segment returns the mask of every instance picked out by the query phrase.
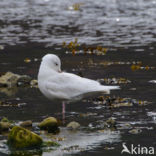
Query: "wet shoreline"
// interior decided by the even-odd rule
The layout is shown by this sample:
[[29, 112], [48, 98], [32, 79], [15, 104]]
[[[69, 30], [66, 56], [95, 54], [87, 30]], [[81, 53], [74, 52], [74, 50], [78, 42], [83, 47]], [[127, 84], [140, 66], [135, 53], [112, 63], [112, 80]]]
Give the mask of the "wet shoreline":
[[[46, 53], [53, 53], [59, 56], [62, 61], [62, 70], [92, 79], [100, 81], [103, 85], [119, 85], [122, 89], [118, 91], [112, 91], [110, 95], [98, 98], [97, 97], [86, 99], [67, 105], [66, 120], [66, 124], [61, 127], [61, 133], [55, 136], [66, 136], [67, 140], [62, 142], [62, 147], [55, 151], [43, 152], [38, 155], [49, 156], [55, 153], [57, 155], [78, 155], [82, 156], [93, 155], [97, 156], [108, 155], [112, 156], [121, 155], [122, 143], [125, 142], [129, 148], [131, 144], [150, 147], [151, 146], [156, 147], [155, 135], [156, 123], [156, 106], [155, 108], [156, 99], [155, 95], [156, 85], [155, 80], [156, 66], [155, 25], [156, 21], [155, 16], [156, 12], [155, 8], [156, 4], [155, 0], [146, 2], [146, 0], [129, 1], [99, 0], [98, 2], [90, 0], [84, 2], [80, 0], [74, 3], [70, 0], [66, 1], [59, 0], [54, 2], [51, 0], [40, 0], [28, 1], [24, 0], [11, 2], [11, 1], [2, 0], [0, 7], [0, 38], [1, 36], [0, 45], [0, 76], [10, 71], [16, 74], [25, 75], [29, 76], [33, 79], [37, 79], [38, 70], [41, 59]], [[7, 105], [0, 105], [0, 117], [6, 117], [16, 123], [27, 120], [31, 120], [36, 124], [46, 117], [53, 116], [61, 120], [61, 101], [49, 101], [41, 94], [38, 88], [24, 87], [17, 88], [0, 88], [0, 102], [7, 102], [15, 107]], [[116, 132], [120, 132], [113, 140], [111, 135], [106, 139], [107, 134], [103, 130], [103, 123], [113, 116], [117, 124]], [[74, 133], [69, 132], [66, 128], [67, 122], [76, 121], [80, 123], [81, 129]], [[69, 143], [69, 148], [63, 146], [66, 141]], [[83, 151], [81, 151], [81, 140], [84, 144]], [[0, 142], [4, 139], [0, 134]], [[74, 137], [77, 142], [72, 144]], [[86, 140], [90, 137], [90, 143]], [[97, 140], [96, 136], [101, 136]], [[0, 156], [2, 149], [0, 146]], [[59, 150], [63, 148], [68, 150]]]

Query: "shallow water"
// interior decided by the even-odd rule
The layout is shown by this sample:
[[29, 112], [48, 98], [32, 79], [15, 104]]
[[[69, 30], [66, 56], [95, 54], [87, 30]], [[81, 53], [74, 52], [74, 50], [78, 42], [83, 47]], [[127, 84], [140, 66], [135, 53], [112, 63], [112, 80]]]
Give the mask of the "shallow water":
[[[44, 43], [48, 46], [51, 46], [61, 44], [63, 40], [66, 41], [70, 41], [75, 37], [79, 38], [80, 43], [85, 43], [91, 45], [96, 44], [100, 44], [106, 46], [116, 47], [135, 46], [144, 46], [156, 41], [155, 37], [156, 33], [155, 27], [156, 27], [155, 17], [156, 11], [156, 0], [150, 0], [149, 1], [143, 0], [130, 0], [132, 1], [124, 0], [100, 0], [96, 1], [90, 0], [86, 0], [85, 2], [81, 0], [74, 1], [70, 0], [63, 1], [63, 0], [54, 1], [50, 0], [20, 0], [22, 1], [14, 0], [1, 0], [0, 8], [1, 38], [0, 44], [6, 44], [13, 45], [20, 44], [32, 42]], [[72, 10], [72, 4], [79, 3], [80, 7], [77, 11]]]
[[[65, 127], [62, 128], [60, 136], [67, 136], [66, 141], [61, 141], [62, 149], [65, 148], [66, 142], [69, 147], [73, 145], [79, 145], [77, 149], [71, 150], [60, 150], [60, 148], [50, 152], [43, 152], [41, 155], [45, 156], [62, 154], [67, 155], [79, 155], [83, 156], [92, 155], [121, 155], [122, 143], [125, 142], [129, 146], [132, 144], [150, 147], [151, 146], [156, 147], [155, 135], [156, 123], [156, 98], [155, 94], [156, 88], [156, 82], [150, 80], [156, 80], [156, 48], [155, 44], [156, 40], [156, 15], [156, 0], [145, 0], [104, 0], [94, 1], [90, 0], [84, 1], [59, 0], [55, 1], [49, 0], [13, 0], [1, 0], [0, 7], [0, 44], [4, 46], [4, 50], [0, 50], [0, 74], [10, 71], [15, 73], [28, 75], [36, 79], [40, 62], [42, 56], [48, 53], [55, 53], [62, 59], [62, 69], [76, 74], [80, 74], [86, 77], [97, 80], [106, 78], [108, 80], [101, 83], [121, 85], [121, 90], [111, 92], [110, 97], [128, 98], [133, 105], [128, 107], [125, 106], [112, 108], [106, 105], [89, 100], [83, 100], [67, 105], [66, 119], [66, 123], [74, 120], [79, 122], [83, 126], [81, 130], [73, 134], [67, 131]], [[14, 121], [32, 120], [37, 123], [47, 116], [54, 116], [61, 119], [61, 102], [47, 100], [39, 91], [37, 88], [15, 88], [8, 92], [1, 89], [0, 100], [9, 100], [12, 104], [17, 103], [21, 103], [21, 107], [0, 107], [0, 117], [5, 116]], [[114, 117], [117, 122], [117, 135], [113, 135], [108, 133], [99, 133], [98, 131], [103, 129], [102, 124], [110, 117]], [[88, 54], [84, 54], [84, 47], [95, 47], [99, 45], [108, 49], [106, 55]], [[76, 37], [80, 46], [77, 50], [81, 50], [79, 54], [77, 51], [74, 57], [71, 53], [71, 49], [63, 48], [62, 43], [64, 42], [68, 43], [75, 40]], [[138, 134], [132, 134], [128, 131], [137, 128], [143, 130]], [[79, 3], [79, 9], [72, 10], [71, 6], [76, 3]], [[117, 81], [114, 80], [122, 78], [127, 79], [129, 83]], [[29, 58], [32, 62], [27, 63], [23, 60]], [[132, 65], [136, 65], [139, 64], [139, 69], [135, 69]], [[139, 105], [143, 103], [148, 105]], [[91, 129], [95, 130], [92, 133]]]

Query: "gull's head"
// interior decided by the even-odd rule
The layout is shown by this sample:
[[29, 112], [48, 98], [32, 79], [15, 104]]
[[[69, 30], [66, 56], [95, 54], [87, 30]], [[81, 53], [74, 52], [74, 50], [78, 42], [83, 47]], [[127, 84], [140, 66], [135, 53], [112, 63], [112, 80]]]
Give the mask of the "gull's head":
[[48, 67], [57, 72], [61, 72], [61, 62], [58, 56], [57, 56], [53, 54], [49, 54], [45, 55], [42, 59], [42, 64], [43, 64]]

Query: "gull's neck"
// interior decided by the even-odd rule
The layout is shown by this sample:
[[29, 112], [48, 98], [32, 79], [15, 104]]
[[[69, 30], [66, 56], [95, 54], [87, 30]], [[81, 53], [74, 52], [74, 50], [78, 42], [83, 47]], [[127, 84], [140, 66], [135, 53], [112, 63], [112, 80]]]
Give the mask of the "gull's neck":
[[38, 76], [38, 80], [44, 80], [48, 78], [50, 77], [48, 76], [52, 76], [57, 74], [58, 73], [47, 65], [42, 62], [40, 66]]

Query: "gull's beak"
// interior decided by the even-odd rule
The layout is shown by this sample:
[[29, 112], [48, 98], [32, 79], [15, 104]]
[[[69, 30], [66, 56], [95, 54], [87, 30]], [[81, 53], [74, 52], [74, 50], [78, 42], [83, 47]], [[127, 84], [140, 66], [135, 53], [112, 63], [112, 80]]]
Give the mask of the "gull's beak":
[[60, 70], [57, 71], [60, 73], [62, 73], [62, 71]]

